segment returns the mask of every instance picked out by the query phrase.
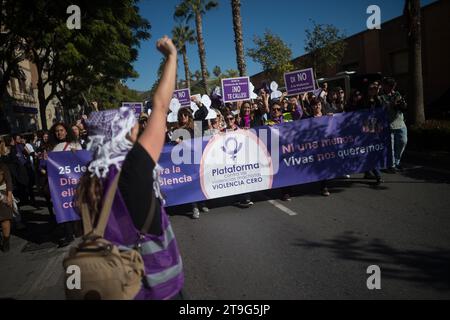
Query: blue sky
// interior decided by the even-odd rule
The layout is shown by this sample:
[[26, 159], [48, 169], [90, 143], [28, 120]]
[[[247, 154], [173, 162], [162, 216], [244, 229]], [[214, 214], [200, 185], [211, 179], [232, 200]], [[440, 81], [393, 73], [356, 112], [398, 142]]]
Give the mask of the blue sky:
[[[278, 35], [291, 47], [294, 57], [301, 56], [304, 52], [305, 29], [311, 28], [311, 19], [319, 23], [327, 23], [332, 24], [345, 32], [349, 36], [362, 31], [366, 29], [366, 21], [369, 16], [366, 12], [368, 5], [377, 4], [381, 9], [382, 23], [402, 14], [404, 0], [316, 0], [312, 1], [302, 0], [242, 0], [241, 14], [243, 21], [244, 43], [246, 49], [253, 47], [253, 36], [262, 35], [266, 29]], [[138, 60], [133, 64], [139, 74], [139, 78], [131, 79], [126, 82], [130, 88], [142, 91], [149, 90], [154, 83], [161, 56], [154, 47], [158, 38], [166, 34], [170, 35], [173, 28], [176, 24], [173, 18], [174, 9], [179, 0], [141, 0], [139, 6], [141, 13], [151, 24], [151, 39], [140, 44]], [[204, 16], [203, 27], [207, 57], [207, 63], [210, 73], [216, 64], [224, 71], [228, 69], [237, 69], [236, 63], [231, 8], [230, 0], [218, 0], [219, 7], [210, 11]], [[200, 69], [200, 65], [196, 45], [189, 45], [187, 49], [191, 72]], [[261, 66], [247, 57], [247, 71], [250, 76], [263, 70]], [[181, 58], [179, 68], [179, 78], [185, 78]], [[436, 0], [421, 0], [422, 5], [430, 4]]]

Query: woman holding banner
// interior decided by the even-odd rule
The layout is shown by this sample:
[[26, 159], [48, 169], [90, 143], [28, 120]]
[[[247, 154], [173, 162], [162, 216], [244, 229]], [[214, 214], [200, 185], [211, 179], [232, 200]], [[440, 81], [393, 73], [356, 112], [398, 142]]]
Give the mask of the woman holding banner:
[[[172, 136], [172, 140], [178, 143], [183, 143], [183, 134], [179, 135], [177, 134], [177, 130], [186, 130], [185, 135], [188, 134], [190, 138], [196, 138], [196, 132], [201, 133], [199, 129], [196, 130], [195, 125], [194, 118], [191, 108], [183, 107], [178, 112], [178, 124], [177, 129], [173, 132]], [[200, 210], [205, 213], [209, 213], [209, 209], [203, 201], [198, 203], [192, 203], [192, 219], [200, 219]], [[205, 113], [203, 109], [206, 109], [204, 106], [200, 106], [200, 109], [196, 113], [197, 118], [199, 112], [201, 118]], [[206, 116], [208, 111], [206, 110]]]
[[144, 132], [138, 137], [139, 126], [133, 112], [126, 108], [93, 113], [87, 121], [90, 137], [88, 148], [94, 155], [93, 160], [88, 167], [88, 171], [81, 179], [77, 192], [76, 208], [86, 208], [85, 215], [89, 215], [92, 221], [97, 221], [105, 198], [106, 189], [114, 191], [114, 198], [103, 238], [122, 247], [139, 248], [145, 267], [145, 274], [141, 288], [135, 299], [144, 300], [152, 299], [159, 300], [172, 299], [179, 296], [184, 280], [181, 260], [174, 234], [164, 208], [164, 200], [160, 190], [158, 161], [165, 142], [166, 124], [168, 109], [174, 92], [177, 64], [177, 51], [171, 39], [166, 36], [158, 41], [157, 48], [166, 58], [163, 73], [153, 99], [153, 108]]
[[[53, 152], [66, 152], [73, 151], [71, 152], [82, 150], [82, 147], [80, 143], [78, 143], [72, 129], [63, 123], [57, 123], [50, 128], [49, 138], [50, 144]], [[59, 247], [65, 247], [74, 241], [75, 237], [75, 230], [78, 223], [74, 221], [70, 221], [61, 223], [64, 233], [64, 237], [59, 241]]]
[[[270, 118], [266, 123], [266, 125], [272, 126], [274, 125], [278, 125], [284, 123], [285, 123], [282, 106], [280, 102], [276, 101], [274, 102], [273, 102], [270, 108]], [[291, 194], [291, 187], [286, 187], [281, 189], [282, 193], [282, 200], [285, 201], [291, 201], [290, 192]]]

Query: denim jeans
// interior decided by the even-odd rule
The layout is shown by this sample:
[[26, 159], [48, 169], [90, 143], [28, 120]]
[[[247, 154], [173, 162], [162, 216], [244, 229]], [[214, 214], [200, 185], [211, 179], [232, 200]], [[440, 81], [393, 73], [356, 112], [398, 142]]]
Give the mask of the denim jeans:
[[392, 167], [400, 166], [401, 158], [406, 147], [408, 141], [407, 134], [407, 129], [405, 126], [404, 128], [398, 129], [391, 129], [392, 152], [391, 168]]

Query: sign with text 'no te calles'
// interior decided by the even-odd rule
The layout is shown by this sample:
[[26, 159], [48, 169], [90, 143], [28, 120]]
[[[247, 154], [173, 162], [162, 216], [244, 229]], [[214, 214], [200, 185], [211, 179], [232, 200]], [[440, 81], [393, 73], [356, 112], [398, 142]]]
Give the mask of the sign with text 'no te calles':
[[240, 77], [238, 78], [230, 78], [222, 80], [222, 87], [223, 99], [225, 103], [250, 100], [250, 84], [249, 77]]
[[181, 107], [190, 107], [191, 103], [190, 89], [188, 88], [184, 88], [186, 89], [182, 89], [176, 90], [174, 91], [173, 98], [179, 99], [177, 100], [180, 102]]
[[296, 95], [315, 91], [316, 89], [314, 73], [312, 68], [301, 70], [286, 73], [284, 75], [284, 77], [286, 88], [288, 95]]

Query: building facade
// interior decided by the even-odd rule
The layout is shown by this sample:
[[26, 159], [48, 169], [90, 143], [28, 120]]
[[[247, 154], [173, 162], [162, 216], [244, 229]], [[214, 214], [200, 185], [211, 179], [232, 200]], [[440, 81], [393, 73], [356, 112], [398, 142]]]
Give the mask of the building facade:
[[[37, 69], [34, 63], [29, 60], [22, 60], [19, 64], [24, 76], [23, 79], [11, 78], [7, 87], [7, 93], [3, 98], [1, 102], [2, 107], [0, 111], [0, 135], [8, 134], [33, 132], [42, 129], [37, 88], [37, 84], [38, 78]], [[63, 111], [56, 99], [52, 99], [46, 109], [47, 124], [50, 126], [51, 124], [61, 120]], [[47, 85], [45, 89], [46, 97], [50, 92], [50, 87]]]
[[[382, 24], [380, 30], [367, 30], [349, 37], [345, 41], [347, 45], [342, 63], [334, 68], [330, 68], [322, 77], [330, 77], [341, 71], [354, 71], [360, 74], [380, 73], [384, 76], [392, 76], [397, 80], [400, 91], [407, 93], [409, 77], [407, 32], [404, 17], [401, 16]], [[449, 95], [450, 83], [450, 78], [448, 74], [450, 70], [450, 0], [440, 0], [422, 8], [422, 56], [425, 103], [428, 107], [445, 95]], [[252, 83], [257, 87], [269, 80], [266, 74], [262, 72], [251, 77]], [[306, 56], [301, 56], [291, 61], [297, 69]]]

